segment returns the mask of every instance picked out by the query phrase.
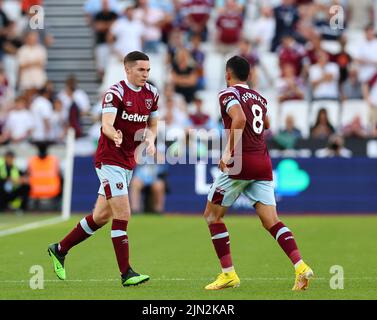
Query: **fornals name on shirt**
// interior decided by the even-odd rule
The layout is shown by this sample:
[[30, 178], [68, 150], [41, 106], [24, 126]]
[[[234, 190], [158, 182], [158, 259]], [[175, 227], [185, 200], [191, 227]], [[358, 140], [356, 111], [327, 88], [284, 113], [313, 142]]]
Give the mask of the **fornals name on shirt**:
[[140, 115], [136, 113], [137, 114], [129, 114], [125, 111], [123, 111], [122, 115], [122, 119], [135, 122], [146, 122], [148, 120], [149, 116], [150, 115]]
[[247, 92], [243, 94], [242, 97], [243, 102], [245, 102], [245, 103], [250, 99], [252, 99], [260, 102], [261, 104], [262, 102], [262, 105], [266, 106], [266, 102], [260, 97], [256, 95], [249, 92]]

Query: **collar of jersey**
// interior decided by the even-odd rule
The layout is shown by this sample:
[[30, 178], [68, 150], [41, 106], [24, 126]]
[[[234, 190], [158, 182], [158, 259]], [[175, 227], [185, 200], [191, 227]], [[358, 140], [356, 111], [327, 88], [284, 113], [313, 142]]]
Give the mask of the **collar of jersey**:
[[127, 81], [129, 80], [125, 80], [126, 85], [132, 90], [136, 92], [140, 92], [142, 88], [143, 87], [139, 87], [135, 86], [129, 82]]
[[246, 84], [236, 84], [233, 86], [238, 86], [242, 87], [246, 89], [249, 89], [249, 86]]

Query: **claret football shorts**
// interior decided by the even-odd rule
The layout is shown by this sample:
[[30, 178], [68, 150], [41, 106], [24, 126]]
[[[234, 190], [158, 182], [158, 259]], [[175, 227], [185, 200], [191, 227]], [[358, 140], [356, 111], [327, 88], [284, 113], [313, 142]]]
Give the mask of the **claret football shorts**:
[[273, 181], [242, 180], [231, 179], [227, 174], [221, 173], [215, 180], [210, 189], [208, 197], [208, 201], [221, 206], [228, 207], [232, 206], [232, 205], [242, 193], [250, 200], [253, 206], [258, 202], [261, 202], [262, 204], [276, 206], [273, 183]]
[[101, 168], [96, 168], [96, 171], [101, 184], [99, 189], [98, 194], [104, 195], [108, 199], [118, 196], [127, 195], [128, 193], [128, 189], [132, 176], [133, 171], [125, 169], [121, 167], [112, 165], [102, 165]]

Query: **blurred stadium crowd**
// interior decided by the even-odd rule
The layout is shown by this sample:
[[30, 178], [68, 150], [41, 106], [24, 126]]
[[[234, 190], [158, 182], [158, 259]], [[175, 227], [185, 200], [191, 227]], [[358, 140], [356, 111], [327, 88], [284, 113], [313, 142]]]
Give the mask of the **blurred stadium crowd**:
[[[292, 147], [296, 138], [326, 139], [334, 133], [361, 138], [377, 136], [377, 45], [373, 0], [271, 0], [267, 1], [207, 0], [156, 1], [152, 0], [127, 1], [105, 0], [87, 0], [83, 8], [89, 25], [93, 28], [94, 51], [99, 84], [103, 90], [115, 79], [124, 77], [121, 62], [125, 54], [133, 50], [142, 50], [159, 58], [165, 66], [163, 83], [154, 83], [161, 91], [160, 107], [163, 119], [175, 126], [211, 128], [218, 125], [216, 113], [203, 108], [203, 94], [208, 87], [221, 89], [226, 83], [221, 77], [215, 85], [206, 61], [211, 58], [211, 51], [221, 55], [221, 63], [217, 68], [222, 70], [224, 61], [231, 54], [239, 54], [245, 57], [252, 66], [250, 85], [267, 96], [274, 121], [278, 123], [268, 136], [282, 147]], [[53, 82], [49, 81], [45, 70], [49, 46], [54, 40], [47, 30], [31, 30], [28, 23], [31, 14], [29, 10], [32, 5], [44, 5], [42, 0], [1, 1], [0, 56], [1, 61], [0, 78], [0, 144], [17, 143], [27, 140], [63, 142], [67, 126], [75, 127], [77, 137], [85, 136], [80, 124], [81, 116], [91, 114], [98, 122], [100, 107], [91, 104], [88, 95], [80, 89], [74, 76], [69, 77], [63, 90], [55, 92]], [[19, 16], [15, 15], [14, 4], [19, 4]], [[217, 109], [216, 101], [211, 101], [211, 109]], [[278, 70], [269, 57], [274, 57]], [[344, 13], [336, 5], [341, 5]]]
[[[124, 55], [133, 50], [143, 50], [151, 56], [152, 70], [159, 69], [159, 76], [150, 78], [160, 91], [160, 115], [169, 130], [197, 128], [221, 129], [216, 93], [225, 86], [223, 71], [226, 58], [239, 53], [251, 63], [250, 85], [268, 99], [273, 128], [265, 135], [271, 147], [282, 150], [295, 149], [299, 139], [329, 141], [327, 149], [319, 150], [315, 155], [322, 157], [334, 155], [348, 157], [353, 153], [344, 147], [344, 138], [377, 138], [377, 70], [376, 5], [373, 0], [141, 0], [134, 1], [116, 0], [87, 0], [82, 8], [87, 22], [93, 32], [93, 50], [98, 78], [98, 103], [93, 102], [81, 87], [74, 74], [68, 77], [64, 88], [57, 92], [54, 83], [48, 79], [46, 68], [49, 47], [55, 40], [47, 29], [30, 30], [29, 22], [31, 18], [30, 6], [43, 4], [49, 0], [3, 0], [0, 4], [0, 145], [47, 142], [55, 144], [64, 144], [68, 126], [75, 129], [76, 137], [95, 141], [99, 135], [102, 94], [109, 86], [124, 77], [122, 63]], [[82, 118], [90, 119], [92, 127], [83, 126]], [[163, 206], [163, 201], [159, 200], [159, 212]], [[148, 171], [141, 176], [149, 176]]]

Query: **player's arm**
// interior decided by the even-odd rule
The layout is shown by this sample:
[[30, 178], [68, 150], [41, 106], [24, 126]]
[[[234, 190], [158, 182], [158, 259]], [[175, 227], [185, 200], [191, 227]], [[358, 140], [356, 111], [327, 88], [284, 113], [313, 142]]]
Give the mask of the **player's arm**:
[[148, 128], [145, 139], [147, 142], [147, 140], [154, 143], [155, 140], [157, 135], [157, 126], [158, 118], [156, 117], [154, 118], [150, 118], [148, 124]]
[[115, 142], [116, 146], [119, 147], [121, 146], [123, 138], [122, 132], [120, 130], [116, 130], [114, 127], [114, 123], [116, 118], [116, 113], [114, 112], [106, 112], [108, 113], [103, 113], [102, 118], [102, 131], [105, 135], [106, 137]]
[[147, 145], [146, 153], [153, 156], [156, 150], [155, 146], [155, 142], [157, 134], [157, 129], [158, 117], [151, 117], [148, 122], [148, 127], [146, 131], [145, 140], [145, 141]]
[[153, 104], [148, 122], [144, 140], [147, 146], [146, 151], [148, 155], [154, 155], [156, 151], [155, 145], [155, 141], [157, 136], [157, 125], [159, 117], [158, 104], [159, 99], [159, 95], [156, 90], [154, 94]]
[[222, 172], [226, 171], [228, 162], [229, 162], [232, 153], [235, 147], [239, 143], [242, 138], [242, 134], [246, 124], [246, 117], [240, 104], [234, 104], [226, 111], [232, 120], [231, 126], [228, 139], [227, 144], [219, 165]]

